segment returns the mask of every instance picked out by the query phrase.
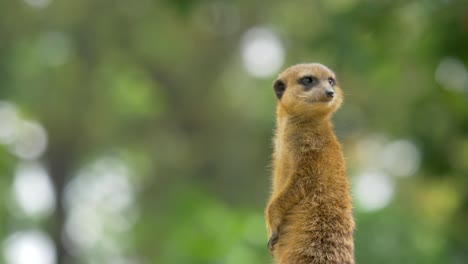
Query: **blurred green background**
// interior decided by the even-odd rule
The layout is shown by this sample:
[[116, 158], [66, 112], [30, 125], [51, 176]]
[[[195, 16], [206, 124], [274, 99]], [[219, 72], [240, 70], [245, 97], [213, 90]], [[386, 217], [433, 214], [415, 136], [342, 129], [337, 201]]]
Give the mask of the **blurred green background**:
[[219, 1], [29, 0], [2, 0], [0, 4], [0, 218], [1, 262], [11, 264], [95, 263], [139, 264], [206, 263], [272, 263], [267, 251], [263, 210], [269, 194], [275, 99], [270, 85], [281, 69], [300, 62], [321, 62], [331, 67], [337, 74], [345, 92], [345, 104], [335, 116], [336, 132], [344, 146], [353, 193], [357, 226], [355, 237], [357, 263], [468, 263], [468, 2], [460, 0], [381, 1], [349, 0], [312, 1]]

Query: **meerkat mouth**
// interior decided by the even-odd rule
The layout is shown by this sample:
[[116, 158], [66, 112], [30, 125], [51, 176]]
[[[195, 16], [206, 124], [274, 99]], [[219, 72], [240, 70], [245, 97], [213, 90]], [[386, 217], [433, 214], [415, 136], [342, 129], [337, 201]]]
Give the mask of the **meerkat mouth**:
[[309, 103], [313, 104], [318, 103], [330, 103], [335, 99], [333, 98], [327, 98], [323, 99], [308, 99], [306, 100], [308, 104]]

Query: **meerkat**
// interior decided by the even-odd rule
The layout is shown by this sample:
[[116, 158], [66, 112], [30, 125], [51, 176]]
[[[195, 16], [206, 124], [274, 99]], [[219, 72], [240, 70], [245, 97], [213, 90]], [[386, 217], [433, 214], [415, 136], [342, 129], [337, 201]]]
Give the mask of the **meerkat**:
[[276, 128], [274, 140], [272, 193], [265, 211], [268, 236], [268, 248], [277, 264], [354, 263], [354, 248], [353, 235], [354, 225], [349, 182], [346, 175], [345, 163], [341, 147], [333, 131], [331, 116], [340, 106], [343, 100], [342, 91], [333, 71], [318, 62], [308, 64], [299, 64], [286, 69], [278, 77], [273, 86], [277, 98], [276, 115]]

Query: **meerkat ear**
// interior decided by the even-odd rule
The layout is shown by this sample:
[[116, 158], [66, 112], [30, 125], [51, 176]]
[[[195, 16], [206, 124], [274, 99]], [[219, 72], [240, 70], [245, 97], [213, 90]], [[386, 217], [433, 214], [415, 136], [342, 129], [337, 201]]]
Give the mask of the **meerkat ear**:
[[276, 95], [276, 96], [280, 100], [283, 95], [286, 89], [286, 87], [285, 83], [281, 80], [276, 80], [273, 85], [274, 91]]

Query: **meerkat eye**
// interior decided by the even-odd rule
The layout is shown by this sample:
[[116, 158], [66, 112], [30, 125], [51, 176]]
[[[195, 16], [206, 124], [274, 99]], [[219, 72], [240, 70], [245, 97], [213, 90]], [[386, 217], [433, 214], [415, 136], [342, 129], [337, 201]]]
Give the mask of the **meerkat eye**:
[[313, 77], [307, 76], [302, 78], [298, 81], [302, 84], [306, 86], [309, 86], [315, 83], [316, 81], [317, 80]]
[[334, 86], [335, 85], [335, 81], [331, 76], [328, 80], [331, 86]]

